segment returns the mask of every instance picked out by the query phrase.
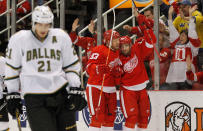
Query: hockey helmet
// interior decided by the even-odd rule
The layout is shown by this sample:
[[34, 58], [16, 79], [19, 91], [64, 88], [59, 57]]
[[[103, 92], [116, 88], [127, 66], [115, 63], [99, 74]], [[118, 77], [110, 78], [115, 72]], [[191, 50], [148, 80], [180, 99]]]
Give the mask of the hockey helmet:
[[104, 32], [103, 36], [104, 40], [103, 39], [104, 44], [108, 44], [105, 42], [110, 41], [111, 37], [111, 33], [113, 36], [112, 35], [112, 40], [115, 39], [120, 38], [120, 34], [116, 31], [115, 32], [114, 30], [112, 34], [112, 29], [109, 30], [105, 32]]
[[34, 27], [34, 23], [42, 23], [47, 24], [49, 23], [53, 25], [53, 22], [54, 16], [50, 8], [47, 6], [41, 5], [43, 6], [39, 6], [35, 7], [34, 11], [32, 13], [32, 22]]
[[120, 45], [125, 44], [129, 44], [129, 46], [132, 42], [130, 37], [128, 36], [124, 36], [120, 37], [119, 41], [120, 39]]

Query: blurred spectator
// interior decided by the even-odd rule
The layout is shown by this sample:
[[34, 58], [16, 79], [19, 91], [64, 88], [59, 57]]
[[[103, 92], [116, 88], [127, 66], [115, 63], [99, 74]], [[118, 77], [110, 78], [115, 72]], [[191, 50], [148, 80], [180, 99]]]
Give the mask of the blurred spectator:
[[7, 1], [8, 0], [0, 0], [0, 14], [1, 14], [6, 11], [7, 7], [7, 3], [6, 5]]
[[[124, 25], [123, 28], [124, 29], [128, 31], [133, 34], [135, 34], [139, 37], [142, 37], [143, 35], [144, 30], [147, 28], [153, 28], [154, 22], [153, 8], [149, 8], [144, 11], [144, 15], [138, 13], [137, 9], [135, 8], [134, 14], [138, 23], [138, 26], [134, 27], [132, 27], [128, 25]], [[160, 25], [159, 31], [165, 35], [167, 35], [163, 37], [167, 37], [168, 35], [167, 27], [166, 26], [164, 22], [160, 19], [159, 22], [159, 27]]]
[[[191, 8], [191, 4], [192, 5], [190, 1], [188, 0], [183, 0], [180, 5], [180, 11], [179, 9], [180, 14], [181, 15], [177, 16], [173, 22], [174, 25], [176, 29], [177, 29], [179, 33], [183, 30], [188, 29], [189, 21], [189, 8]], [[203, 48], [203, 22], [202, 15], [199, 11], [195, 10], [197, 9], [197, 5], [196, 5], [192, 7], [195, 11], [192, 14], [193, 17], [195, 17], [196, 29], [198, 36], [201, 41], [201, 46], [199, 47]]]
[[[4, 13], [7, 9], [7, 0], [0, 0], [0, 14]], [[6, 15], [4, 15], [0, 17], [0, 31], [1, 31], [6, 28]], [[0, 46], [1, 49], [0, 50], [3, 51], [2, 49], [2, 45], [7, 41], [6, 38], [7, 33], [6, 35], [7, 32], [2, 33], [4, 34], [0, 34], [0, 42], [1, 48]]]
[[192, 72], [191, 68], [192, 62], [189, 56], [186, 58], [187, 68], [187, 73], [186, 71], [187, 79], [187, 80], [192, 81], [193, 85], [192, 83], [192, 89], [195, 90], [203, 90], [203, 72], [198, 72], [196, 73]]
[[[169, 85], [164, 82], [166, 82], [166, 78], [168, 73], [169, 66], [170, 64], [171, 52], [170, 48], [167, 48], [165, 47], [166, 41], [163, 34], [160, 33], [159, 35], [159, 39], [160, 53], [160, 89], [165, 89], [163, 90], [169, 89]], [[154, 54], [150, 56], [149, 61], [149, 65], [151, 70], [152, 80], [154, 83], [154, 62], [155, 64], [154, 59]]]
[[[195, 10], [195, 8], [189, 8], [189, 18], [190, 20], [188, 33], [187, 30], [183, 30], [180, 34], [174, 26], [172, 22], [172, 14], [174, 11], [173, 7], [171, 6], [169, 10], [169, 21], [168, 19], [169, 26], [170, 38], [171, 48], [174, 49], [173, 52], [172, 60], [170, 65], [168, 74], [166, 80], [166, 82], [175, 84], [177, 89], [190, 89], [191, 87], [185, 81], [187, 80], [186, 77], [187, 66], [186, 61], [186, 57], [189, 56], [193, 60], [197, 56], [199, 47], [201, 42], [200, 41], [197, 35], [195, 28], [195, 22], [194, 24], [195, 19], [196, 18], [192, 17], [192, 14]], [[194, 63], [193, 62], [191, 68], [193, 72], [196, 72]]]
[[[17, 14], [20, 15], [24, 15], [30, 12], [31, 11], [31, 7], [29, 2], [27, 0], [21, 4], [17, 9]], [[18, 4], [19, 3], [24, 0], [18, 0]]]
[[[89, 56], [91, 53], [91, 49], [95, 47], [96, 45], [96, 40], [94, 38], [90, 37], [83, 37], [77, 36], [76, 31], [76, 30], [80, 25], [78, 24], [79, 20], [78, 18], [76, 19], [75, 19], [72, 25], [72, 29], [69, 35], [70, 35], [71, 41], [72, 39], [73, 44], [81, 47], [85, 50], [85, 54], [82, 58], [83, 71], [84, 70], [85, 70]], [[89, 30], [92, 34], [94, 31], [94, 23], [91, 21], [88, 27]]]
[[[21, 4], [17, 9], [16, 11], [17, 13], [17, 19], [19, 19], [26, 15], [27, 14], [31, 11], [31, 7], [29, 2], [27, 1], [29, 0], [27, 0]], [[26, 29], [31, 26], [30, 19], [28, 18], [23, 20], [22, 20], [18, 23], [16, 27], [16, 31], [23, 30], [21, 29]], [[18, 3], [22, 2], [24, 0], [18, 0]]]

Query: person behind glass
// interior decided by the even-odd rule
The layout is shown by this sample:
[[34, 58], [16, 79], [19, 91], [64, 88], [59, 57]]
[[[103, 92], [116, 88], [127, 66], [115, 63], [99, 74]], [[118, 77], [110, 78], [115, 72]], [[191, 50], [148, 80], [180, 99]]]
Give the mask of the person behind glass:
[[14, 34], [9, 41], [6, 57], [5, 83], [8, 90], [8, 94], [6, 97], [9, 113], [14, 117], [18, 113], [22, 113], [22, 108], [21, 95], [25, 96], [24, 97], [28, 120], [30, 127], [32, 131], [77, 131], [75, 111], [83, 109], [86, 105], [86, 102], [82, 93], [82, 89], [80, 87], [81, 82], [79, 77], [80, 65], [78, 58], [73, 48], [69, 35], [60, 29], [52, 28], [54, 15], [48, 6], [37, 6], [32, 13], [32, 30], [22, 30]]
[[[186, 80], [186, 72], [187, 68], [186, 63], [186, 56], [190, 56], [193, 62], [195, 56], [197, 56], [200, 44], [201, 44], [201, 42], [198, 37], [195, 29], [195, 25], [194, 21], [195, 21], [194, 17], [192, 17], [192, 12], [196, 9], [194, 8], [190, 8], [190, 20], [188, 32], [187, 30], [184, 30], [179, 33], [172, 23], [172, 14], [174, 10], [172, 6], [171, 6], [169, 10], [169, 18], [168, 22], [169, 24], [170, 38], [171, 48], [173, 49], [173, 53], [171, 63], [169, 69], [168, 76], [167, 74], [166, 82], [176, 84], [174, 85], [178, 88], [176, 89], [188, 89], [192, 88], [185, 82]], [[195, 63], [193, 63], [191, 68], [193, 72], [197, 72], [195, 70]]]
[[153, 29], [148, 29], [144, 31], [144, 37], [138, 38], [134, 44], [133, 45], [129, 36], [124, 36], [120, 38], [120, 59], [122, 63], [122, 69], [123, 73], [121, 74], [120, 87], [120, 98], [121, 108], [123, 113], [126, 120], [125, 122], [124, 131], [133, 131], [136, 125], [137, 125], [140, 131], [146, 129], [148, 125], [148, 120], [150, 113], [150, 107], [149, 98], [146, 89], [145, 89], [149, 80], [145, 67], [144, 62], [153, 52], [153, 45], [156, 41], [156, 38], [152, 30]]
[[[165, 45], [167, 45], [170, 44], [165, 42], [168, 42], [162, 33], [159, 34], [159, 38], [160, 54], [160, 60], [159, 58], [160, 66], [159, 64], [160, 68], [160, 88], [161, 90], [170, 89], [168, 84], [166, 83], [164, 82], [166, 82], [166, 78], [168, 73], [168, 70], [170, 65], [171, 53], [171, 49]], [[149, 58], [149, 64], [151, 72], [152, 78], [153, 83], [154, 81], [154, 63], [155, 65], [154, 58], [154, 52]], [[154, 88], [154, 85], [153, 86]]]

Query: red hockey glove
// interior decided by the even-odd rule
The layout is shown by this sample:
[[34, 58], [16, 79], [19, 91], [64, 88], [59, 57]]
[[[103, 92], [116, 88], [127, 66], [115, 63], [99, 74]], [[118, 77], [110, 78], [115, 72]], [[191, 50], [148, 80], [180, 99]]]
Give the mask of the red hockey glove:
[[101, 64], [96, 66], [96, 70], [97, 74], [105, 74], [110, 72], [110, 67], [108, 65], [104, 64]]
[[156, 38], [155, 34], [154, 34], [152, 29], [148, 29], [144, 31], [144, 37], [146, 41], [147, 42], [151, 44], [156, 43]]
[[116, 67], [114, 68], [113, 68], [112, 72], [114, 76], [114, 77], [119, 78], [117, 77], [122, 77], [120, 76], [124, 73], [121, 67]]

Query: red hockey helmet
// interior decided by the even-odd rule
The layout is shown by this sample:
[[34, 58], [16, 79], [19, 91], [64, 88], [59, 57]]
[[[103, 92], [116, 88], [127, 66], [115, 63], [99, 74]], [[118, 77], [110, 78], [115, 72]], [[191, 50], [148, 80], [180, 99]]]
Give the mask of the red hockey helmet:
[[123, 44], [129, 44], [129, 46], [132, 42], [130, 37], [128, 36], [123, 36], [121, 37], [120, 38], [120, 46]]
[[[104, 40], [103, 41], [105, 45], [107, 41], [110, 41], [112, 32], [112, 29], [109, 30], [105, 32], [104, 31], [103, 38]], [[113, 31], [113, 36], [112, 40], [115, 39], [120, 38], [120, 34], [116, 31]]]

